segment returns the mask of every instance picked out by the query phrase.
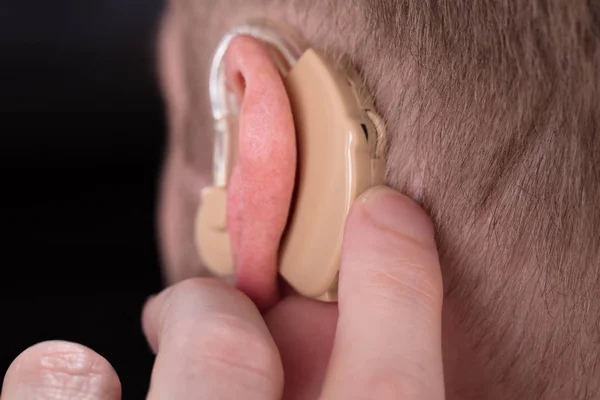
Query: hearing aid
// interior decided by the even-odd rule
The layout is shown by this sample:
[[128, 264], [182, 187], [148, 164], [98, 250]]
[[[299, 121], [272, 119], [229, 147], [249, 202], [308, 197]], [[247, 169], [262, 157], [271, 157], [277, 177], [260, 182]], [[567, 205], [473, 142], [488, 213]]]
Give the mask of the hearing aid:
[[238, 106], [236, 97], [226, 86], [223, 61], [228, 45], [238, 35], [252, 36], [268, 47], [281, 74], [289, 97], [296, 131], [297, 155], [296, 182], [286, 228], [280, 242], [278, 264], [279, 273], [298, 294], [324, 301], [336, 301], [339, 269], [346, 217], [355, 199], [371, 187], [385, 183], [385, 166], [383, 158], [385, 146], [385, 128], [362, 84], [358, 73], [351, 68], [334, 66], [322, 53], [305, 46], [287, 30], [276, 28], [263, 22], [249, 23], [230, 31], [220, 42], [214, 56], [210, 74], [210, 96], [214, 122], [213, 185], [203, 189], [195, 226], [195, 243], [200, 257], [211, 272], [220, 276], [234, 274], [234, 263], [226, 220], [227, 187], [234, 161]]

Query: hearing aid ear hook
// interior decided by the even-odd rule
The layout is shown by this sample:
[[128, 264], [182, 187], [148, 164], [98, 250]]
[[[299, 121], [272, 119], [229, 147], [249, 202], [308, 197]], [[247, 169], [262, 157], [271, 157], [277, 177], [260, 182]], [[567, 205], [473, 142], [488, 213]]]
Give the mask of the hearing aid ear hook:
[[303, 52], [303, 47], [298, 39], [292, 38], [290, 34], [261, 21], [238, 27], [226, 34], [218, 46], [214, 56], [210, 72], [209, 90], [214, 122], [213, 185], [202, 190], [202, 204], [196, 216], [195, 243], [198, 251], [209, 269], [217, 275], [228, 275], [233, 273], [234, 264], [226, 221], [226, 210], [227, 188], [231, 172], [235, 151], [233, 144], [237, 133], [238, 102], [235, 96], [227, 87], [223, 60], [230, 43], [236, 36], [245, 35], [253, 37], [272, 47], [278, 54], [283, 62], [278, 64], [283, 75], [294, 66]]

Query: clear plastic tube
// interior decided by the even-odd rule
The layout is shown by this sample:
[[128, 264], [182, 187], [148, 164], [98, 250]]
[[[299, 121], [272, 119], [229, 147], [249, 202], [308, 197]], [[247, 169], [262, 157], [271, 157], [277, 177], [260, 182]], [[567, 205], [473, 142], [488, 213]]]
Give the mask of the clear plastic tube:
[[223, 59], [231, 40], [237, 36], [244, 35], [250, 36], [264, 42], [278, 52], [285, 64], [277, 63], [281, 70], [281, 74], [286, 74], [295, 64], [305, 49], [299, 40], [283, 29], [277, 29], [275, 25], [262, 21], [251, 22], [236, 28], [226, 34], [219, 44], [215, 53], [211, 67], [209, 87], [215, 133], [213, 159], [213, 186], [226, 187], [230, 176], [234, 153], [234, 145], [235, 139], [233, 135], [237, 133], [238, 124], [237, 117], [239, 107], [234, 94], [227, 89]]

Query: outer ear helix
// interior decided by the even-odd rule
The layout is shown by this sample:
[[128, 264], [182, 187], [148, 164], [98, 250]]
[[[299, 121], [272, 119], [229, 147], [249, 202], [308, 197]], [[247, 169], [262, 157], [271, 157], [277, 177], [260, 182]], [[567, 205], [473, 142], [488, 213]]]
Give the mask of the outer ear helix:
[[234, 29], [224, 37], [217, 48], [211, 67], [209, 87], [215, 133], [214, 151], [213, 158], [214, 186], [226, 187], [231, 173], [232, 150], [231, 145], [233, 136], [237, 130], [237, 112], [239, 105], [236, 96], [227, 88], [223, 59], [232, 39], [240, 35], [250, 36], [263, 42], [273, 50], [272, 54], [283, 76], [287, 75], [288, 71], [294, 66], [304, 50], [290, 34], [279, 31], [264, 22], [251, 23]]
[[215, 134], [213, 156], [213, 184], [201, 193], [201, 204], [196, 215], [195, 228], [195, 242], [198, 253], [210, 271], [220, 276], [234, 274], [234, 263], [226, 220], [227, 187], [230, 179], [235, 151], [233, 144], [237, 135], [239, 106], [236, 96], [227, 87], [223, 60], [231, 40], [238, 36], [243, 35], [254, 37], [269, 46], [274, 60], [283, 76], [293, 67], [304, 50], [298, 38], [293, 38], [290, 32], [278, 29], [270, 24], [261, 21], [249, 23], [234, 29], [224, 36], [216, 49], [211, 68], [209, 86]]

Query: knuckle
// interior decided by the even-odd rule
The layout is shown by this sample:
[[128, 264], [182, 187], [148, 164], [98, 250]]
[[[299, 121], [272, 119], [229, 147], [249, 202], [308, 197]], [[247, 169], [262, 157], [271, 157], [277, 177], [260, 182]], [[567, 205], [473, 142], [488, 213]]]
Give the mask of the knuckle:
[[392, 294], [396, 297], [406, 298], [412, 298], [424, 304], [435, 306], [441, 305], [443, 294], [443, 282], [437, 252], [425, 248], [421, 245], [411, 240], [400, 240], [396, 239], [391, 242], [381, 244], [387, 248], [379, 250], [378, 254], [389, 254], [384, 260], [376, 259], [371, 268], [365, 270], [369, 275], [369, 281], [380, 289], [376, 292], [387, 294]]
[[[253, 307], [251, 301], [240, 293], [222, 283], [208, 279], [195, 278], [184, 281], [176, 285], [168, 295], [166, 309], [162, 324], [161, 341], [172, 347], [168, 351], [174, 351], [188, 371], [207, 371], [211, 374], [215, 374], [219, 371], [228, 375], [235, 374], [236, 378], [249, 381], [259, 379], [271, 382], [279, 377], [280, 361], [274, 343], [267, 330], [248, 319], [244, 313], [237, 313], [239, 307], [194, 307], [203, 296], [202, 292], [217, 290], [226, 295], [219, 300], [234, 303], [242, 308]], [[178, 312], [177, 307], [189, 308], [193, 306], [195, 312]]]
[[410, 262], [406, 260], [398, 260], [397, 265], [391, 268], [377, 268], [372, 271], [372, 280], [373, 284], [382, 289], [377, 291], [383, 294], [389, 294], [398, 299], [413, 299], [419, 303], [426, 305], [435, 306], [441, 305], [442, 299], [442, 285], [441, 280], [424, 271], [422, 266]]
[[80, 398], [95, 399], [114, 398], [120, 391], [120, 383], [116, 374], [110, 364], [102, 357], [87, 347], [67, 342], [45, 342], [31, 347], [23, 352], [15, 361], [16, 381], [35, 393], [34, 398]]
[[227, 314], [211, 314], [206, 316], [201, 320], [186, 320], [182, 321], [174, 340], [179, 348], [188, 355], [187, 359], [191, 362], [199, 362], [209, 365], [231, 369], [235, 369], [243, 373], [248, 373], [266, 376], [271, 374], [277, 366], [277, 360], [273, 345], [269, 337], [248, 322], [239, 317]]
[[[223, 290], [224, 284], [209, 278], [189, 278], [164, 290], [161, 295], [164, 296], [162, 304], [158, 311], [159, 331], [158, 337], [161, 338], [165, 336], [167, 332], [171, 335], [187, 328], [179, 325], [190, 323], [189, 318], [194, 318], [195, 314], [202, 312], [200, 307], [192, 312], [188, 309], [203, 301], [198, 300], [207, 295], [205, 293], [216, 290]], [[176, 329], [172, 329], [174, 324]]]

